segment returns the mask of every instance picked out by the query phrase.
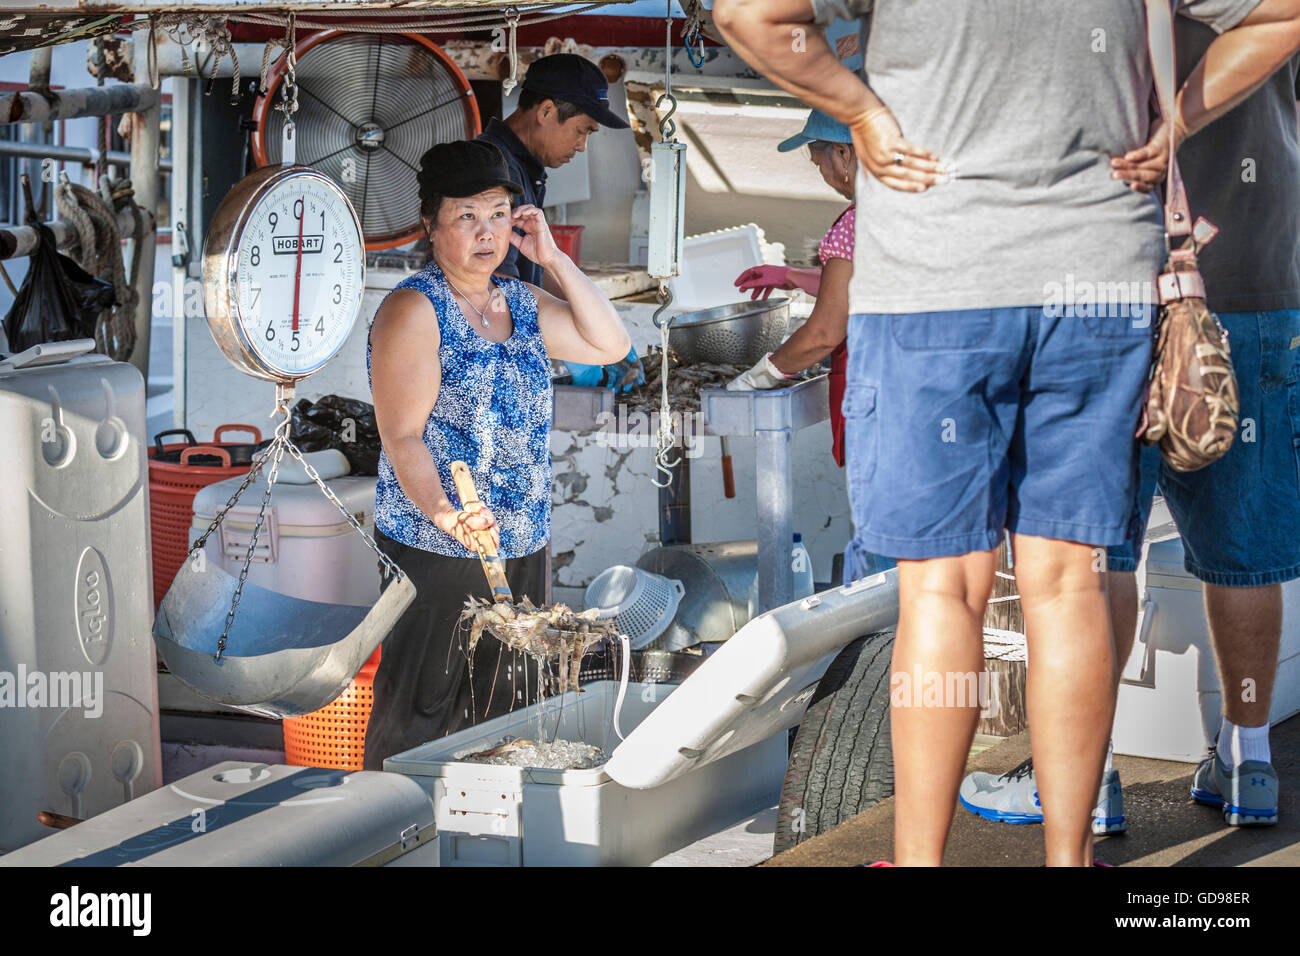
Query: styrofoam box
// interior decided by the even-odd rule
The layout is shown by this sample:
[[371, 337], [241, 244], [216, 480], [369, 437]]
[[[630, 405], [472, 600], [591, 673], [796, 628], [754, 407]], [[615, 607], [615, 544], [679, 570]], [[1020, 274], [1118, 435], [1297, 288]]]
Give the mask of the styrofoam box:
[[[377, 556], [315, 483], [298, 485], [276, 482], [248, 576], [249, 582], [283, 594], [315, 602], [363, 606], [375, 603], [381, 591]], [[239, 575], [266, 485], [260, 475], [205, 544], [206, 560], [217, 562], [228, 574]], [[350, 476], [328, 480], [327, 484], [368, 533], [373, 533], [376, 477]], [[214, 516], [243, 481], [240, 476], [202, 488], [195, 497], [191, 541], [207, 530]]]
[[[441, 866], [644, 865], [717, 831], [756, 810], [772, 806], [777, 801], [787, 761], [786, 734], [777, 734], [651, 789], [635, 790], [618, 785], [601, 767], [584, 770], [549, 770], [461, 762], [458, 758], [493, 747], [507, 736], [534, 739], [555, 734], [558, 703], [551, 699], [386, 759], [383, 768], [415, 778], [434, 798]], [[608, 755], [619, 742], [612, 725], [618, 682], [602, 681], [585, 685], [582, 694], [565, 696], [558, 737], [599, 745]], [[619, 727], [626, 735], [674, 690], [673, 685], [629, 683]], [[537, 715], [545, 707], [544, 726], [539, 730]]]
[[89, 818], [161, 785], [156, 668], [150, 632], [152, 617], [144, 381], [135, 367], [97, 355], [82, 355], [61, 363], [16, 370], [0, 368], [0, 433], [4, 438], [5, 458], [0, 485], [0, 852], [14, 850], [50, 832], [36, 820], [41, 810]]
[[[1185, 570], [1181, 538], [1151, 543], [1145, 563], [1145, 595], [1152, 602], [1145, 609], [1137, 640], [1121, 677], [1113, 735], [1115, 753], [1188, 762], [1203, 760], [1221, 724], [1221, 689], [1205, 616], [1201, 583]], [[1284, 606], [1282, 639], [1270, 717], [1273, 725], [1300, 711], [1300, 579], [1283, 585]]]
[[226, 761], [193, 774], [67, 830], [60, 831], [0, 859], [0, 866], [293, 866], [430, 865], [434, 860], [433, 810], [426, 792], [398, 775]]

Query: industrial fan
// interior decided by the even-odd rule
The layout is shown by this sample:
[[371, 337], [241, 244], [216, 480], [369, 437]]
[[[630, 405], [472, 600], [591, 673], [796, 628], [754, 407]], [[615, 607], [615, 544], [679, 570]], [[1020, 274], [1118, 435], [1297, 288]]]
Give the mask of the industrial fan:
[[[321, 171], [340, 185], [358, 213], [367, 249], [389, 249], [421, 238], [417, 177], [420, 157], [433, 144], [475, 137], [481, 130], [477, 105], [467, 79], [445, 52], [424, 37], [413, 34], [366, 34], [322, 30], [297, 44], [295, 73], [298, 90], [296, 161]], [[279, 163], [284, 114], [274, 108], [286, 68], [283, 56], [268, 82], [269, 90], [257, 105], [254, 150], [258, 164]]]

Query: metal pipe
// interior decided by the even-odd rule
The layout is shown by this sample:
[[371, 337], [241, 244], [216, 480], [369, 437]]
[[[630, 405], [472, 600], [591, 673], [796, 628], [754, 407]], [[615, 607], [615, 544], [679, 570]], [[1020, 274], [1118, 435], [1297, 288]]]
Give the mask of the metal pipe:
[[[51, 159], [78, 164], [89, 167], [96, 165], [101, 154], [97, 150], [79, 147], [9, 141], [0, 140], [0, 156], [9, 156], [27, 158]], [[130, 153], [119, 151], [110, 151], [102, 155], [108, 164], [123, 167], [130, 166]], [[160, 160], [159, 167], [161, 171], [172, 172], [172, 160]]]
[[[38, 234], [36, 228], [29, 226], [0, 226], [0, 260], [17, 258], [29, 255], [34, 252], [38, 244]], [[77, 233], [73, 225], [65, 220], [55, 220], [43, 224], [53, 232], [58, 248], [63, 249], [70, 247], [77, 238]], [[134, 231], [134, 220], [128, 210], [124, 209], [117, 212], [117, 224], [122, 237], [127, 238], [132, 236]]]
[[145, 82], [132, 84], [108, 84], [102, 87], [93, 87], [52, 92], [48, 98], [37, 92], [20, 91], [9, 94], [8, 109], [3, 108], [4, 100], [0, 98], [0, 115], [6, 116], [5, 123], [43, 123], [55, 120], [143, 111], [157, 107], [160, 101], [160, 93]]
[[[142, 235], [134, 237], [131, 243], [133, 269], [139, 263], [135, 287], [138, 297], [135, 311], [136, 345], [129, 359], [140, 371], [147, 383], [148, 379], [152, 314], [152, 290], [154, 278], [156, 237], [155, 211], [158, 205], [160, 180], [159, 163], [161, 108], [158, 93], [145, 82], [132, 85], [153, 94], [153, 102], [143, 111], [130, 113], [131, 126], [130, 145], [131, 162], [130, 171], [135, 201], [141, 208], [145, 220]], [[147, 81], [150, 46], [149, 31], [136, 31], [134, 52], [135, 79]]]
[[756, 429], [757, 500], [757, 517], [759, 613], [788, 604], [793, 598], [793, 570], [791, 562], [793, 498], [792, 430], [788, 428]]
[[171, 183], [171, 221], [173, 233], [172, 301], [173, 427], [186, 428], [187, 364], [187, 319], [185, 305], [188, 264], [193, 253], [189, 233], [189, 207], [192, 147], [191, 122], [191, 82], [177, 77], [172, 83], [172, 150], [177, 164]]
[[50, 87], [50, 78], [52, 62], [52, 47], [47, 46], [34, 49], [31, 54], [29, 77], [29, 88], [43, 94], [48, 94]]

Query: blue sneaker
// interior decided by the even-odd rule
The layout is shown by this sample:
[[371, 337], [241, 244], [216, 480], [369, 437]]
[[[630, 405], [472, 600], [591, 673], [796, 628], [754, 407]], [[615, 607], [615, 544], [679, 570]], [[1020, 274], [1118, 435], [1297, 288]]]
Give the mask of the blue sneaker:
[[1212, 750], [1210, 756], [1199, 764], [1193, 778], [1191, 793], [1196, 802], [1221, 808], [1224, 822], [1233, 826], [1261, 826], [1278, 824], [1279, 779], [1271, 763], [1249, 760], [1230, 770], [1225, 770], [1216, 753]]
[[[970, 774], [963, 780], [959, 793], [959, 801], [965, 809], [985, 819], [1012, 824], [1035, 824], [1044, 821], [1031, 758], [1002, 775], [979, 772]], [[1112, 769], [1104, 775], [1092, 824], [1092, 832], [1099, 835], [1122, 832], [1128, 829], [1123, 807], [1122, 788], [1117, 770]]]

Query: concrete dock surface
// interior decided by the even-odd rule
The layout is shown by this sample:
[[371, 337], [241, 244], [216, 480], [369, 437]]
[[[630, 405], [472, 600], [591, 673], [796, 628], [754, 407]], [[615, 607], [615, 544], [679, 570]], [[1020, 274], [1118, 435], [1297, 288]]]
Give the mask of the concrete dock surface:
[[[1279, 824], [1269, 827], [1228, 827], [1217, 809], [1195, 803], [1189, 793], [1194, 764], [1115, 755], [1114, 763], [1121, 777], [1128, 832], [1095, 839], [1094, 858], [1116, 866], [1174, 867], [1229, 866], [1300, 866], [1300, 714], [1274, 727], [1271, 734], [1272, 761], [1280, 780]], [[893, 797], [830, 830], [768, 861], [764, 866], [849, 866], [893, 858]], [[943, 864], [959, 866], [1041, 866], [1045, 862], [1041, 825], [1011, 825], [983, 820], [957, 805]], [[1030, 756], [1029, 734], [1021, 733], [972, 757], [966, 770], [1005, 773]]]

